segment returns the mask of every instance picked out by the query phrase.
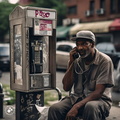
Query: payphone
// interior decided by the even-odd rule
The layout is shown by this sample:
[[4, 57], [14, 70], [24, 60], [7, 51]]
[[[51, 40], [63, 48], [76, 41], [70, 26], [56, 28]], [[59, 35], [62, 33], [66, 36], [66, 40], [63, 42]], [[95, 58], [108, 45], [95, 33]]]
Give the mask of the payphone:
[[56, 10], [52, 9], [33, 7], [26, 6], [28, 7], [17, 6], [11, 13], [9, 16], [10, 26], [10, 63], [11, 61], [10, 68], [10, 85], [11, 89], [16, 91], [16, 120], [37, 120], [40, 116], [40, 114], [36, 109], [35, 105], [42, 106], [44, 106], [44, 90], [48, 90], [53, 89], [57, 90], [59, 97], [60, 100], [61, 98], [61, 94], [60, 90], [56, 87], [56, 28], [57, 14]]
[[51, 89], [56, 87], [56, 28], [57, 14], [56, 10], [52, 9], [40, 8], [36, 7], [32, 7], [26, 6], [28, 7], [17, 6], [11, 13], [9, 16], [10, 24], [10, 38], [11, 64], [10, 84], [11, 88], [12, 89], [17, 91], [26, 92], [38, 91], [47, 89]]

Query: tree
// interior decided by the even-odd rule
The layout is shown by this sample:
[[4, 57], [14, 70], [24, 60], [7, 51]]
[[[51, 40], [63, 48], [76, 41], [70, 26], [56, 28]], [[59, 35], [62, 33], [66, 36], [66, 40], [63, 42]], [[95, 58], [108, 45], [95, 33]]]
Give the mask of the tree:
[[16, 5], [11, 4], [7, 2], [1, 2], [0, 5], [0, 42], [3, 42], [4, 41], [4, 37], [9, 31], [9, 15], [11, 11], [12, 11], [15, 6]]
[[[11, 4], [7, 1], [9, 0], [5, 0], [2, 2], [0, 2], [0, 42], [3, 42], [4, 41], [4, 37], [9, 31], [9, 15], [12, 11], [18, 4]], [[66, 7], [62, 0], [47, 0], [47, 2], [44, 0], [33, 0], [33, 4], [32, 2], [31, 6], [38, 7], [48, 8], [52, 8], [57, 10], [57, 25], [62, 25], [62, 21], [65, 17], [66, 13]]]
[[47, 8], [52, 8], [57, 10], [57, 25], [62, 25], [62, 20], [65, 18], [66, 14], [66, 6], [63, 2], [63, 0], [47, 0], [47, 2], [44, 0], [35, 0], [35, 2], [32, 6], [40, 7]]

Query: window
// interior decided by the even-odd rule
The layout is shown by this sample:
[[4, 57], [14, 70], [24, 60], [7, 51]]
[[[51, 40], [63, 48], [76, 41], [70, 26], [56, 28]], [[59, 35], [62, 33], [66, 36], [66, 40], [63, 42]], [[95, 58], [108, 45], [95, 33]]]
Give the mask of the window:
[[60, 45], [57, 49], [58, 51], [69, 52], [72, 50], [72, 47], [68, 45]]
[[94, 1], [90, 1], [90, 11], [92, 15], [94, 12], [94, 8], [95, 2]]
[[70, 6], [72, 7], [68, 7], [68, 14], [77, 14], [77, 6]]
[[102, 42], [104, 43], [100, 43], [96, 45], [96, 48], [101, 51], [104, 52], [111, 53], [116, 51], [113, 43], [109, 42], [108, 43]]
[[120, 13], [120, 0], [118, 0], [117, 6], [118, 8], [118, 13]]
[[96, 44], [103, 42], [112, 42], [112, 35], [108, 34], [110, 35], [100, 34], [102, 35], [96, 35]]
[[104, 8], [105, 10], [105, 0], [100, 0], [100, 8]]
[[[110, 13], [117, 13], [117, 0], [110, 0]], [[119, 1], [120, 0], [118, 0], [118, 1]]]
[[2, 55], [7, 56], [9, 55], [9, 47], [3, 47], [5, 46], [1, 47], [0, 48], [0, 56], [4, 56]]

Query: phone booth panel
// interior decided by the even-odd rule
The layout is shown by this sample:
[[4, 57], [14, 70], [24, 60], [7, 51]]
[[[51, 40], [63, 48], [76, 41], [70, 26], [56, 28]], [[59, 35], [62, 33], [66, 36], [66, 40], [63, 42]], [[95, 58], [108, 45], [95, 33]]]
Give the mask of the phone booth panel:
[[28, 92], [37, 91], [48, 89], [52, 89], [56, 88], [56, 28], [57, 14], [56, 10], [52, 9], [41, 8], [33, 7], [25, 7], [17, 6], [11, 13], [9, 17], [10, 23], [10, 43], [11, 63], [10, 83], [11, 89], [18, 91], [24, 92]]

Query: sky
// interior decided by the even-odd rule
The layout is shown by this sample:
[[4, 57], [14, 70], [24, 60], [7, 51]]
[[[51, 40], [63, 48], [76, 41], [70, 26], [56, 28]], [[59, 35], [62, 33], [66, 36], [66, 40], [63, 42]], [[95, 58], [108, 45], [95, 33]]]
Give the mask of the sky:
[[16, 4], [19, 0], [7, 0], [12, 4]]
[[[16, 4], [19, 0], [7, 0], [12, 4]], [[0, 0], [1, 3], [2, 0]]]

